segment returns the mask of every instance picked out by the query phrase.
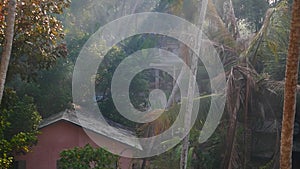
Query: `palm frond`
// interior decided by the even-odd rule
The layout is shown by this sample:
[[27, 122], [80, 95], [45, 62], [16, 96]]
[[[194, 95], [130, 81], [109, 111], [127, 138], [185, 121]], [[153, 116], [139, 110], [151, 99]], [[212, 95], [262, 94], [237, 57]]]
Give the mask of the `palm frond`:
[[286, 1], [281, 1], [275, 8], [271, 8], [267, 11], [264, 22], [261, 29], [256, 35], [251, 42], [250, 46], [240, 56], [247, 58], [249, 61], [259, 73], [263, 72], [272, 73], [274, 74], [275, 69], [282, 64], [278, 64], [282, 59], [286, 57], [287, 49], [288, 45], [289, 29], [287, 29], [290, 24], [290, 12]]

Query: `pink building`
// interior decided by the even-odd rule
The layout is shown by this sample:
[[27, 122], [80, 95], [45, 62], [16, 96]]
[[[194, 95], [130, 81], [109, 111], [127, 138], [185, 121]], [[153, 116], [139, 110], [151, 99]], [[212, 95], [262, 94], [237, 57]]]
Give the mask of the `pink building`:
[[[99, 147], [94, 141], [96, 138], [98, 143], [101, 142], [101, 145], [105, 145], [105, 147], [110, 149], [113, 148], [119, 152], [132, 153], [130, 147], [140, 148], [138, 144], [129, 139], [125, 136], [133, 136], [133, 133], [128, 130], [123, 129], [119, 124], [113, 127], [119, 126], [117, 133], [113, 131], [107, 131], [107, 126], [99, 126], [95, 127], [94, 122], [96, 120], [90, 117], [86, 116], [84, 120], [79, 122], [76, 115], [75, 111], [66, 111], [55, 115], [43, 120], [40, 125], [40, 129], [41, 133], [38, 137], [38, 141], [37, 145], [32, 148], [32, 152], [22, 155], [16, 157], [17, 164], [17, 168], [24, 169], [56, 169], [59, 158], [59, 153], [63, 150], [72, 148], [77, 147], [82, 147], [89, 144], [95, 147]], [[132, 159], [121, 157], [119, 160], [118, 165], [121, 169], [132, 169]], [[93, 140], [89, 137], [88, 135], [92, 136]]]

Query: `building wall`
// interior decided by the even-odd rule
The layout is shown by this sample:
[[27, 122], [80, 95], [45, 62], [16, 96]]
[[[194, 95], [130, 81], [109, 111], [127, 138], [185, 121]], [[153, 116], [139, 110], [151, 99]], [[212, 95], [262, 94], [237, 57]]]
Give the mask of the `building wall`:
[[[18, 160], [26, 160], [26, 169], [56, 169], [56, 163], [59, 158], [59, 154], [62, 150], [77, 147], [82, 147], [89, 144], [95, 147], [98, 147], [86, 134], [82, 128], [72, 123], [65, 121], [60, 121], [55, 123], [54, 123], [41, 129], [41, 133], [38, 137], [38, 141], [37, 145], [32, 148], [32, 152], [25, 154], [27, 155], [22, 155], [15, 157], [17, 161]], [[122, 169], [131, 169], [131, 159], [125, 158], [120, 158], [119, 164]], [[103, 136], [99, 136], [99, 139], [108, 144], [115, 143], [114, 146], [121, 149], [126, 146], [120, 143], [107, 138]]]

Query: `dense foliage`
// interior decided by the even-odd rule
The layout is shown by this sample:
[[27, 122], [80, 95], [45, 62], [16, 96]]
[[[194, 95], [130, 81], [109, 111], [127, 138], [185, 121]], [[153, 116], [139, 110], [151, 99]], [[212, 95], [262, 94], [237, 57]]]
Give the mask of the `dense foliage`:
[[101, 148], [94, 148], [88, 144], [88, 145], [85, 146], [81, 148], [76, 147], [72, 149], [62, 151], [60, 154], [61, 160], [60, 158], [59, 164], [59, 168], [62, 169], [71, 169], [69, 168], [78, 169], [114, 169], [117, 165], [117, 157]]
[[[1, 168], [9, 168], [14, 159], [13, 156], [21, 153], [26, 153], [30, 151], [30, 147], [36, 144], [37, 141], [38, 127], [41, 117], [38, 112], [47, 108], [43, 99], [43, 105], [38, 105], [38, 99], [47, 98], [45, 91], [51, 89], [44, 83], [51, 84], [47, 81], [42, 81], [44, 85], [40, 85], [37, 79], [43, 74], [43, 79], [46, 75], [46, 70], [54, 66], [58, 58], [62, 58], [66, 57], [67, 53], [66, 45], [63, 41], [64, 35], [62, 23], [55, 17], [59, 14], [62, 14], [64, 9], [69, 5], [70, 1], [38, 1], [18, 0], [17, 2], [12, 53], [10, 59], [8, 74], [6, 81], [6, 88], [0, 109], [1, 128], [0, 143], [0, 163]], [[4, 44], [5, 36], [4, 32], [6, 27], [6, 20], [8, 8], [8, 0], [0, 0], [0, 52], [2, 53]], [[31, 91], [27, 90], [24, 86], [31, 86]], [[43, 92], [39, 92], [40, 86]]]
[[255, 32], [259, 31], [263, 23], [263, 20], [266, 12], [269, 7], [270, 3], [266, 0], [253, 0], [249, 1], [245, 0], [233, 0], [234, 8], [237, 19], [243, 21], [243, 20], [247, 22], [250, 29], [254, 31]]
[[[7, 169], [13, 161], [14, 154], [30, 152], [30, 147], [36, 143], [38, 124], [41, 119], [40, 115], [45, 118], [72, 106], [71, 88], [73, 67], [80, 51], [84, 44], [99, 27], [121, 16], [137, 12], [153, 11], [173, 14], [184, 18], [191, 22], [196, 23], [197, 16], [195, 11], [199, 8], [197, 0], [150, 0], [142, 3], [138, 1], [130, 3], [122, 0], [99, 1], [67, 0], [18, 0], [15, 32], [11, 59], [5, 93], [0, 109], [0, 166]], [[222, 164], [238, 166], [237, 168], [257, 167], [276, 168], [277, 154], [272, 141], [276, 141], [275, 137], [267, 144], [272, 146], [271, 151], [272, 157], [266, 158], [258, 162], [246, 156], [250, 153], [254, 153], [247, 147], [250, 143], [247, 133], [262, 126], [263, 121], [267, 118], [274, 118], [278, 121], [281, 115], [282, 83], [273, 80], [284, 81], [284, 73], [287, 50], [290, 19], [290, 7], [291, 1], [277, 0], [273, 1], [265, 0], [232, 0], [234, 12], [233, 20], [228, 23], [228, 17], [224, 10], [225, 3], [230, 4], [231, 0], [208, 0], [207, 14], [204, 23], [204, 32], [215, 47], [220, 56], [227, 75], [234, 69], [231, 82], [238, 86], [231, 87], [233, 94], [240, 96], [227, 102], [227, 111], [214, 135], [204, 144], [199, 144], [197, 139], [205, 118], [207, 110], [200, 110], [198, 119], [190, 134], [190, 147], [188, 153], [188, 168], [213, 168], [228, 167]], [[137, 124], [124, 118], [115, 108], [110, 92], [112, 75], [123, 59], [138, 50], [155, 47], [163, 47], [158, 43], [165, 38], [157, 35], [136, 35], [117, 44], [106, 55], [103, 61], [99, 66], [96, 78], [95, 100], [104, 116], [108, 119], [130, 127], [138, 126], [141, 136], [157, 135], [170, 127], [180, 104], [175, 104], [168, 112], [152, 123], [142, 124]], [[114, 168], [117, 158], [104, 150], [87, 146], [66, 150], [61, 153], [60, 163], [62, 168]], [[135, 108], [143, 110], [149, 106], [148, 96], [153, 86], [155, 76], [152, 69], [140, 73], [134, 78], [130, 86], [130, 99]], [[181, 143], [164, 154], [148, 159], [150, 168], [170, 168], [179, 167]], [[207, 73], [204, 66], [199, 63], [197, 78], [201, 94], [206, 95], [210, 91]], [[0, 0], [0, 54], [3, 48], [5, 21], [8, 0]], [[172, 79], [168, 76], [161, 76], [160, 82], [172, 87]], [[208, 102], [201, 102], [205, 109], [210, 106]], [[230, 160], [224, 161], [226, 153], [230, 154]], [[235, 112], [229, 111], [230, 106], [238, 108]], [[171, 90], [164, 90], [168, 97]], [[266, 142], [262, 136], [256, 139]], [[238, 65], [246, 66], [247, 68], [234, 67]], [[242, 33], [246, 31], [247, 37]], [[232, 113], [236, 115], [234, 120]]]
[[8, 168], [13, 161], [13, 156], [20, 153], [26, 153], [30, 151], [30, 147], [35, 145], [37, 143], [37, 139], [36, 135], [40, 132], [37, 131], [39, 122], [41, 121], [41, 118], [37, 111], [32, 98], [28, 96], [18, 96], [12, 89], [7, 89], [4, 94], [4, 97], [1, 106], [0, 113], [1, 111], [0, 122], [1, 126], [0, 131], [0, 165], [4, 168]]
[[[23, 79], [33, 78], [31, 77], [36, 74], [38, 70], [48, 68], [54, 63], [58, 57], [65, 57], [67, 53], [66, 47], [62, 40], [64, 36], [62, 23], [54, 16], [57, 14], [62, 14], [63, 10], [69, 5], [69, 1], [38, 1], [40, 0], [32, 1], [22, 0], [17, 2], [17, 14], [15, 24], [15, 29], [11, 61], [9, 68], [9, 76], [11, 77], [19, 73]], [[1, 25], [0, 30], [0, 40], [1, 48], [4, 41], [4, 29], [6, 24], [5, 19], [7, 11], [6, 7], [8, 0], [4, 0], [0, 2], [1, 17], [0, 22]]]

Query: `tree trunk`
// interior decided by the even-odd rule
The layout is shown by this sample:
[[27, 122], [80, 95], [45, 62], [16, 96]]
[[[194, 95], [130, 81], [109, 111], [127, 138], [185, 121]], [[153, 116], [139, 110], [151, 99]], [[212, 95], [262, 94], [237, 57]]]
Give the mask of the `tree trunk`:
[[13, 39], [14, 31], [14, 26], [16, 10], [16, 0], [10, 0], [8, 4], [8, 9], [7, 22], [7, 26], [5, 32], [5, 41], [3, 47], [3, 51], [1, 59], [0, 72], [0, 104], [1, 104], [3, 93], [6, 77], [9, 63], [11, 52]]
[[286, 65], [286, 71], [285, 78], [286, 76], [285, 84], [284, 105], [283, 112], [282, 129], [281, 136], [280, 159], [280, 169], [291, 169], [292, 165], [291, 159], [292, 153], [293, 137], [294, 121], [295, 117], [296, 97], [296, 93], [298, 74], [298, 70], [300, 51], [300, 0], [294, 0], [292, 10], [292, 15], [291, 28], [289, 44], [287, 60]]
[[[190, 126], [191, 120], [192, 109], [193, 105], [194, 95], [195, 83], [191, 83], [193, 82], [192, 77], [194, 75], [190, 75], [189, 79], [188, 94], [187, 99], [186, 114], [184, 118], [184, 123], [185, 129]], [[199, 6], [201, 6], [200, 11], [199, 19], [197, 22], [199, 26], [200, 32], [199, 30], [196, 36], [196, 44], [201, 43], [202, 35], [203, 25], [205, 18], [208, 1], [209, 0], [201, 0]], [[187, 134], [187, 135], [184, 139], [182, 145], [181, 155], [180, 164], [180, 169], [186, 169], [187, 167], [189, 144], [189, 134]], [[191, 72], [195, 75], [197, 74], [198, 58], [199, 57], [193, 54], [192, 54], [190, 66], [191, 68]], [[201, 49], [199, 49], [199, 54], [201, 54]], [[200, 42], [198, 42], [198, 41], [198, 36], [200, 40]]]
[[223, 5], [225, 25], [226, 27], [229, 31], [234, 39], [235, 41], [238, 37], [239, 38], [240, 34], [239, 36], [239, 31], [237, 25], [235, 14], [232, 1], [230, 0], [226, 0]]
[[[188, 129], [190, 127], [191, 123], [191, 118], [193, 106], [194, 96], [195, 87], [196, 87], [195, 81], [193, 81], [193, 75], [190, 75], [189, 80], [188, 90], [186, 108], [186, 113], [184, 117], [184, 129]], [[187, 167], [189, 144], [189, 134], [187, 134], [183, 140], [181, 154], [180, 165], [180, 169], [186, 169]], [[198, 57], [193, 55], [192, 54], [191, 72], [196, 75], [197, 71]]]

